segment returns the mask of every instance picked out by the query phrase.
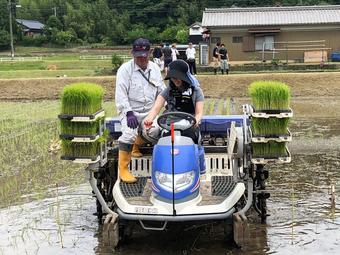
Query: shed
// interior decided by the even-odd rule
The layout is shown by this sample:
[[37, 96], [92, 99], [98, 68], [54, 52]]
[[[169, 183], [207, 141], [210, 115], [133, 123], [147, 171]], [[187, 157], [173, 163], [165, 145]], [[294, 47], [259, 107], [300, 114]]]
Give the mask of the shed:
[[41, 35], [43, 34], [45, 25], [39, 22], [40, 21], [30, 20], [20, 19], [16, 19], [17, 24], [21, 26], [23, 30], [25, 36], [34, 36]]
[[303, 60], [306, 51], [326, 51], [328, 55], [332, 52], [340, 50], [340, 5], [324, 5], [322, 6], [300, 6], [278, 7], [233, 8], [229, 8], [207, 9], [203, 12], [202, 25], [210, 30], [210, 53], [217, 42], [223, 42], [226, 46], [231, 60], [236, 61], [264, 60], [268, 59], [291, 60]]

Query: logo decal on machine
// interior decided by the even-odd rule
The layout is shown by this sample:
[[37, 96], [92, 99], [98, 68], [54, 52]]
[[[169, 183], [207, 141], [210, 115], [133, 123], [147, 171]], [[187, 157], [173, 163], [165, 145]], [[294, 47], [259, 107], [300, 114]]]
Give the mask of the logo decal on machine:
[[[179, 149], [174, 149], [173, 151], [173, 155], [178, 155], [180, 153]], [[172, 154], [172, 150], [170, 150], [170, 154]]]

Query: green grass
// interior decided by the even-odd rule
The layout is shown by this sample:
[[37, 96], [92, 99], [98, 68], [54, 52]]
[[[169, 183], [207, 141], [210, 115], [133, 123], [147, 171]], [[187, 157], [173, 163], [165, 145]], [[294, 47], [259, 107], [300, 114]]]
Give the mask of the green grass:
[[31, 70], [48, 70], [52, 66], [56, 66], [57, 70], [71, 70], [75, 69], [80, 70], [85, 69], [102, 68], [106, 68], [111, 66], [110, 60], [87, 60], [71, 59], [67, 60], [63, 59], [64, 60], [54, 60], [34, 61], [30, 61], [4, 62], [0, 62], [0, 70], [3, 71]]
[[34, 78], [53, 77], [63, 77], [61, 76], [74, 77], [93, 76], [97, 75], [97, 74], [99, 70], [87, 69], [88, 70], [82, 69], [84, 70], [55, 70], [51, 71], [47, 70], [30, 70], [8, 71], [0, 71], [0, 79], [8, 79], [29, 78]]

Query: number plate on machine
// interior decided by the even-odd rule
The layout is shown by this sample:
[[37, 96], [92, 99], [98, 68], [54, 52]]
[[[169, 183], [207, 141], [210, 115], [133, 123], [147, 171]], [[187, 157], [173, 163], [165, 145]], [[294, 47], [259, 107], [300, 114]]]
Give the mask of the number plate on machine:
[[158, 212], [157, 208], [147, 207], [135, 207], [134, 211], [136, 212], [134, 213], [147, 214], [157, 214]]

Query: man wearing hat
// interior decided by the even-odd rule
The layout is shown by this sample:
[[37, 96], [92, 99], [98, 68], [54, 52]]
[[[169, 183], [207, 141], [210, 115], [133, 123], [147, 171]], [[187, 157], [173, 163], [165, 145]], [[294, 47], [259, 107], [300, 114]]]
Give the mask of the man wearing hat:
[[203, 115], [203, 106], [204, 96], [202, 91], [196, 78], [190, 73], [188, 64], [182, 60], [175, 60], [169, 64], [169, 70], [165, 80], [169, 80], [169, 84], [166, 89], [161, 92], [157, 99], [148, 116], [145, 118], [144, 123], [146, 127], [150, 127], [157, 115], [165, 104], [167, 101], [167, 111], [174, 111], [185, 112], [191, 114], [195, 117], [197, 123], [194, 130], [188, 130], [185, 135], [183, 131], [181, 135], [192, 137], [194, 142], [197, 143], [199, 130], [198, 127]]
[[[120, 118], [122, 135], [118, 138], [119, 144], [119, 160], [118, 164], [119, 170], [119, 176], [122, 181], [130, 183], [136, 182], [136, 178], [130, 173], [128, 167], [131, 160], [131, 156], [138, 157], [142, 156], [138, 148], [144, 141], [140, 138], [139, 133], [141, 133], [143, 119], [147, 116], [157, 97], [165, 87], [158, 65], [149, 60], [150, 50], [150, 42], [146, 39], [140, 38], [134, 41], [132, 51], [133, 59], [125, 63], [118, 69], [116, 77], [116, 88], [115, 97], [116, 107]], [[148, 130], [148, 134], [151, 136], [157, 136], [158, 129], [155, 123], [155, 128]]]

